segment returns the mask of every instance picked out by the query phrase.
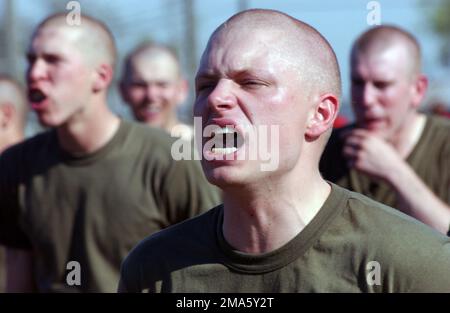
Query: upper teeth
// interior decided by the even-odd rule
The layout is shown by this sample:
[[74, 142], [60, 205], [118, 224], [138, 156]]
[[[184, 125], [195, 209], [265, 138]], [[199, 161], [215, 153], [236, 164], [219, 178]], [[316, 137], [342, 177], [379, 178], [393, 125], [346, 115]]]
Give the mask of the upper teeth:
[[235, 147], [227, 147], [225, 148], [213, 148], [210, 150], [214, 153], [219, 154], [229, 154], [237, 151], [237, 148]]
[[235, 131], [234, 129], [230, 127], [230, 128], [226, 126], [227, 127], [218, 128], [214, 130], [214, 133], [215, 135], [226, 134], [234, 133]]

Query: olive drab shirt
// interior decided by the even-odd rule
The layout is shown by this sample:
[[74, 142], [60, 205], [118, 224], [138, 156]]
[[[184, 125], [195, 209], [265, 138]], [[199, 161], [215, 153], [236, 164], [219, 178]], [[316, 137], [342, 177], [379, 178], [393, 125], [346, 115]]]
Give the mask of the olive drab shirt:
[[[425, 225], [400, 212], [361, 195], [332, 184], [332, 191], [321, 209], [306, 227], [284, 246], [265, 254], [249, 254], [238, 251], [228, 244], [223, 235], [223, 206], [219, 206], [199, 216], [164, 230], [145, 239], [131, 252], [122, 265], [119, 292], [262, 292], [266, 293], [279, 292], [450, 292], [450, 239]], [[156, 254], [152, 251], [162, 251]]]
[[[422, 134], [413, 150], [407, 158], [406, 161], [429, 188], [445, 203], [450, 204], [450, 121], [439, 117], [432, 117], [428, 117]], [[375, 200], [392, 207], [398, 207], [395, 192], [388, 184], [380, 180], [375, 179], [354, 169], [349, 169], [342, 153], [344, 141], [339, 137], [342, 131], [354, 128], [354, 124], [348, 127], [334, 131], [326, 148], [322, 156], [320, 166], [321, 172], [324, 178], [350, 190], [361, 193]]]
[[[153, 233], [203, 212], [220, 203], [218, 191], [207, 182], [198, 163], [193, 161], [174, 161], [170, 153], [173, 140], [165, 132], [122, 120], [118, 131], [104, 147], [90, 155], [82, 157], [72, 157], [59, 148], [56, 131], [52, 130], [36, 136], [7, 150], [0, 158], [0, 244], [16, 248], [32, 249], [34, 254], [35, 278], [39, 291], [48, 292], [57, 291], [116, 292], [118, 283], [120, 264], [129, 252], [140, 240]], [[71, 271], [80, 269], [80, 279]]]

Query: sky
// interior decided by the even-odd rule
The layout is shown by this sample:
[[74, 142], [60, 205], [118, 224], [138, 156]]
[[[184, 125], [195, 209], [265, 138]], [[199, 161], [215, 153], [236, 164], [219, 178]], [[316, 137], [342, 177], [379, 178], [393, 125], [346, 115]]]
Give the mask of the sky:
[[[117, 42], [119, 53], [122, 57], [143, 39], [149, 39], [177, 45], [185, 39], [182, 0], [80, 0], [81, 12], [86, 12], [105, 21], [112, 30]], [[374, 1], [360, 0], [246, 0], [247, 7], [268, 8], [282, 11], [315, 27], [330, 42], [336, 53], [341, 69], [343, 84], [344, 104], [348, 104], [349, 82], [349, 67], [348, 54], [353, 41], [359, 34], [370, 27], [367, 21], [368, 14], [373, 13], [373, 7], [368, 9], [368, 4]], [[423, 51], [423, 70], [429, 76], [431, 85], [429, 95], [440, 94], [445, 97], [450, 95], [445, 85], [449, 83], [447, 69], [443, 69], [438, 62], [439, 42], [427, 26], [427, 19], [436, 1], [410, 0], [378, 0], [381, 24], [394, 24], [405, 28], [417, 36]], [[210, 35], [216, 27], [238, 11], [239, 0], [195, 0], [195, 11], [197, 35], [196, 59], [199, 59]], [[49, 3], [53, 1], [63, 6], [70, 1], [60, 0], [13, 0], [18, 20], [24, 21], [32, 28], [49, 13]], [[112, 108], [121, 115], [128, 115], [128, 111], [119, 98], [117, 92], [113, 91], [111, 96]], [[351, 111], [348, 105], [343, 105], [342, 112], [351, 118]], [[29, 31], [23, 31], [24, 43], [29, 37]], [[191, 81], [194, 73], [184, 70]], [[182, 62], [186, 66], [182, 51], [180, 51]], [[4, 0], [0, 0], [0, 11], [3, 6]]]

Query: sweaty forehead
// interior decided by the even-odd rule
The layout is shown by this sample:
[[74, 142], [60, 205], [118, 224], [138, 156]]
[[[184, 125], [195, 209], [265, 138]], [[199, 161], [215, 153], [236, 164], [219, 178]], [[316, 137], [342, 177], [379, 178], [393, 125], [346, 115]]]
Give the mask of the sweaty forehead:
[[296, 66], [298, 65], [297, 59], [293, 55], [291, 50], [286, 44], [286, 38], [281, 31], [274, 29], [240, 29], [233, 27], [224, 29], [212, 37], [202, 58], [201, 65], [201, 69], [208, 71], [220, 70], [237, 71], [249, 69], [257, 69], [263, 67], [277, 64], [280, 68]]

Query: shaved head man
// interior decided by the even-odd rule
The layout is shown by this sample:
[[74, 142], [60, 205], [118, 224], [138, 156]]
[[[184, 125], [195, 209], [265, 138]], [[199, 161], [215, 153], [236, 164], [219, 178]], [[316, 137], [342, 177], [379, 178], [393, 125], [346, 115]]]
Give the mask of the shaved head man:
[[144, 43], [137, 48], [126, 58], [121, 82], [120, 86], [123, 99], [130, 107], [136, 119], [153, 127], [161, 128], [172, 134], [173, 136], [182, 137], [188, 140], [192, 139], [193, 135], [193, 131], [191, 127], [179, 121], [177, 115], [177, 107], [186, 100], [188, 93], [188, 83], [182, 76], [178, 58], [172, 49], [164, 45], [152, 43]]
[[192, 161], [174, 161], [171, 157], [172, 139], [166, 133], [120, 119], [108, 109], [107, 92], [113, 77], [116, 55], [113, 37], [105, 25], [95, 19], [83, 15], [80, 26], [67, 26], [65, 15], [58, 14], [49, 17], [38, 26], [32, 37], [27, 56], [28, 60], [27, 81], [30, 106], [36, 113], [40, 122], [51, 129], [9, 149], [0, 156], [0, 244], [8, 246], [7, 271], [7, 291], [76, 292], [111, 292], [117, 289], [120, 264], [133, 246], [145, 236], [195, 215], [218, 203], [218, 196], [206, 180], [199, 166]]
[[450, 139], [450, 122], [442, 118], [427, 116], [417, 111], [425, 95], [428, 83], [426, 77], [421, 71], [421, 55], [419, 43], [411, 34], [395, 26], [379, 26], [366, 31], [355, 41], [351, 53], [351, 83], [352, 104], [356, 119], [356, 123], [338, 131], [333, 137], [324, 155], [322, 162], [324, 176], [332, 181], [352, 190], [362, 193], [378, 201], [401, 210], [445, 234], [449, 232], [450, 224]]
[[[225, 202], [202, 215], [147, 238], [134, 249], [123, 263], [119, 291], [140, 292], [376, 292], [383, 291], [450, 291], [450, 279], [442, 273], [448, 270], [450, 263], [449, 240], [404, 215], [358, 194], [350, 192], [322, 179], [318, 167], [319, 159], [338, 111], [340, 91], [339, 70], [334, 52], [325, 39], [312, 27], [281, 12], [268, 10], [248, 10], [233, 16], [213, 33], [203, 54], [196, 78], [195, 116], [202, 119], [204, 133], [209, 127], [214, 130], [203, 134], [203, 168], [208, 180], [223, 189]], [[252, 158], [244, 152], [268, 143], [272, 152], [278, 148], [278, 167], [263, 171], [263, 157]], [[373, 259], [381, 265], [379, 285], [367, 280], [365, 270]], [[277, 140], [264, 141], [270, 136], [255, 137], [247, 136], [247, 132], [262, 135], [268, 127]], [[232, 141], [224, 148], [219, 145], [230, 134], [239, 139]], [[426, 276], [419, 273], [425, 264], [429, 270]], [[416, 238], [412, 245], [410, 237]]]

